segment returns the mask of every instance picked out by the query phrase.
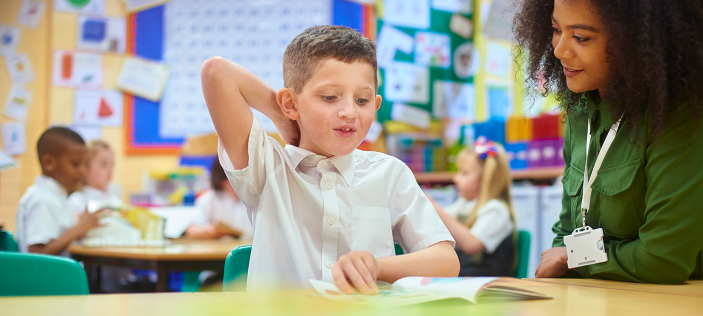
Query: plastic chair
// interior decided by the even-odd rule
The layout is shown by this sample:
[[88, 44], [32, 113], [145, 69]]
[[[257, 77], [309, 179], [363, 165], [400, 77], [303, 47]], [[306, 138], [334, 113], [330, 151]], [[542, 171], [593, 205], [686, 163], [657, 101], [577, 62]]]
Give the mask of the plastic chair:
[[18, 250], [18, 245], [14, 239], [13, 236], [10, 232], [6, 231], [0, 231], [0, 251], [6, 251], [17, 252]]
[[0, 252], [0, 296], [26, 296], [49, 295], [89, 295], [89, 289], [86, 274], [80, 264], [74, 260], [65, 257], [46, 255], [8, 252]]
[[531, 240], [531, 236], [529, 232], [521, 229], [518, 233], [517, 244], [517, 265], [515, 275], [515, 277], [520, 278], [526, 278], [528, 269], [530, 250]]

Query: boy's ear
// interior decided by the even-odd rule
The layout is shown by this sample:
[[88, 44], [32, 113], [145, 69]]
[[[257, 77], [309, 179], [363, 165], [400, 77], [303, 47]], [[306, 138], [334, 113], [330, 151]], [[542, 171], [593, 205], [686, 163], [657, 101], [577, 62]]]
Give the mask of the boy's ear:
[[281, 88], [276, 94], [276, 99], [279, 106], [281, 110], [285, 116], [292, 120], [296, 120], [300, 117], [299, 113], [297, 101], [297, 95], [292, 89], [288, 88]]
[[376, 95], [375, 100], [376, 104], [375, 105], [375, 109], [377, 112], [380, 108], [382, 101], [382, 96], [380, 95]]
[[47, 153], [40, 157], [40, 162], [43, 170], [45, 171], [52, 172], [56, 169], [58, 161], [54, 155]]

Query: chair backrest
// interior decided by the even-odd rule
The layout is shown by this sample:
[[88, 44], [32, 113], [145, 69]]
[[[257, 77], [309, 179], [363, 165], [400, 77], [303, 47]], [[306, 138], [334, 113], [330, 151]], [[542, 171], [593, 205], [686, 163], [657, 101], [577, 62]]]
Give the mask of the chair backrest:
[[25, 296], [48, 295], [89, 295], [89, 289], [86, 274], [79, 263], [69, 258], [57, 256], [9, 252], [0, 252], [0, 296]]
[[520, 278], [526, 278], [528, 269], [530, 251], [531, 239], [531, 234], [527, 231], [521, 230], [518, 232], [517, 245], [517, 262], [516, 273], [515, 277]]
[[8, 251], [17, 252], [18, 250], [18, 246], [11, 233], [7, 231], [0, 231], [0, 251]]

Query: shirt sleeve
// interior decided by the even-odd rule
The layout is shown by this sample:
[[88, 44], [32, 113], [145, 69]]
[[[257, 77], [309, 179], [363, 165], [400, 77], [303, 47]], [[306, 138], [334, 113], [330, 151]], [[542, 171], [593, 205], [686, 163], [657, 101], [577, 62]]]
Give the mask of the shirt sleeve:
[[27, 245], [27, 247], [38, 244], [48, 244], [51, 240], [59, 238], [62, 233], [59, 223], [59, 219], [53, 217], [52, 207], [58, 207], [47, 201], [37, 198], [28, 202], [25, 216], [24, 227], [26, 233], [24, 237], [26, 240], [22, 242]]
[[193, 223], [202, 226], [206, 226], [214, 222], [213, 210], [212, 201], [214, 193], [213, 191], [208, 191], [195, 200], [195, 204], [198, 214]]
[[70, 195], [68, 199], [69, 203], [71, 206], [75, 214], [81, 214], [86, 210], [87, 204], [87, 199], [83, 193], [84, 192], [78, 191]]
[[263, 129], [256, 115], [253, 115], [252, 127], [249, 134], [248, 143], [248, 166], [239, 170], [235, 169], [222, 143], [218, 141], [218, 152], [219, 160], [230, 182], [243, 203], [249, 207], [257, 205], [265, 184], [267, 176], [274, 172], [276, 166], [282, 162], [285, 154], [280, 144], [274, 139], [268, 136]]
[[[553, 225], [552, 230], [556, 235], [553, 241], [552, 247], [566, 247], [563, 240], [564, 236], [570, 235], [574, 229], [571, 219], [571, 202], [572, 198], [564, 191], [562, 194], [562, 209], [559, 216], [559, 220]], [[565, 136], [564, 141], [563, 154], [565, 165], [564, 173], [565, 177], [561, 181], [574, 181], [566, 176], [571, 164], [571, 145], [569, 119], [567, 119], [565, 130]], [[564, 183], [564, 190], [568, 189], [567, 183]], [[583, 178], [581, 174], [580, 180], [582, 184]]]
[[511, 219], [509, 210], [504, 205], [497, 201], [490, 201], [480, 209], [475, 223], [471, 229], [472, 234], [481, 241], [487, 253], [493, 253], [505, 238], [511, 235], [514, 226]]
[[448, 230], [439, 217], [436, 211], [427, 197], [417, 183], [413, 174], [407, 166], [399, 162], [401, 165], [396, 181], [392, 182], [396, 184], [391, 187], [391, 197], [390, 206], [393, 217], [392, 221], [393, 229], [393, 236], [395, 240], [403, 249], [405, 253], [415, 252], [426, 248], [442, 241], [449, 241], [454, 248], [455, 241]]
[[701, 274], [694, 270], [700, 261], [699, 254], [703, 248], [703, 235], [700, 228], [703, 221], [703, 213], [700, 208], [703, 203], [703, 173], [695, 171], [700, 165], [700, 158], [703, 154], [703, 129], [696, 127], [691, 115], [677, 122], [677, 127], [668, 126], [663, 135], [647, 147], [644, 172], [646, 183], [644, 223], [639, 229], [637, 240], [612, 240], [604, 245], [608, 254], [608, 262], [577, 268], [584, 277], [604, 278], [616, 280], [668, 284], [679, 284], [688, 280], [692, 274]]

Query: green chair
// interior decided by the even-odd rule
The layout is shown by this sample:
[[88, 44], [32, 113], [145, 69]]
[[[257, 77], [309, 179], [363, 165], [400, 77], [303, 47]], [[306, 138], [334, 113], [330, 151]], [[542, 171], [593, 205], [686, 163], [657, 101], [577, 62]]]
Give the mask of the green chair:
[[515, 275], [515, 277], [520, 278], [526, 278], [527, 275], [530, 253], [531, 236], [529, 232], [522, 230], [518, 231], [517, 246], [517, 265]]
[[17, 252], [18, 250], [18, 246], [11, 233], [7, 231], [0, 231], [0, 251], [6, 251]]
[[46, 255], [8, 252], [0, 252], [0, 296], [26, 296], [49, 295], [89, 295], [89, 289], [86, 274], [80, 264], [74, 260], [65, 257]]

